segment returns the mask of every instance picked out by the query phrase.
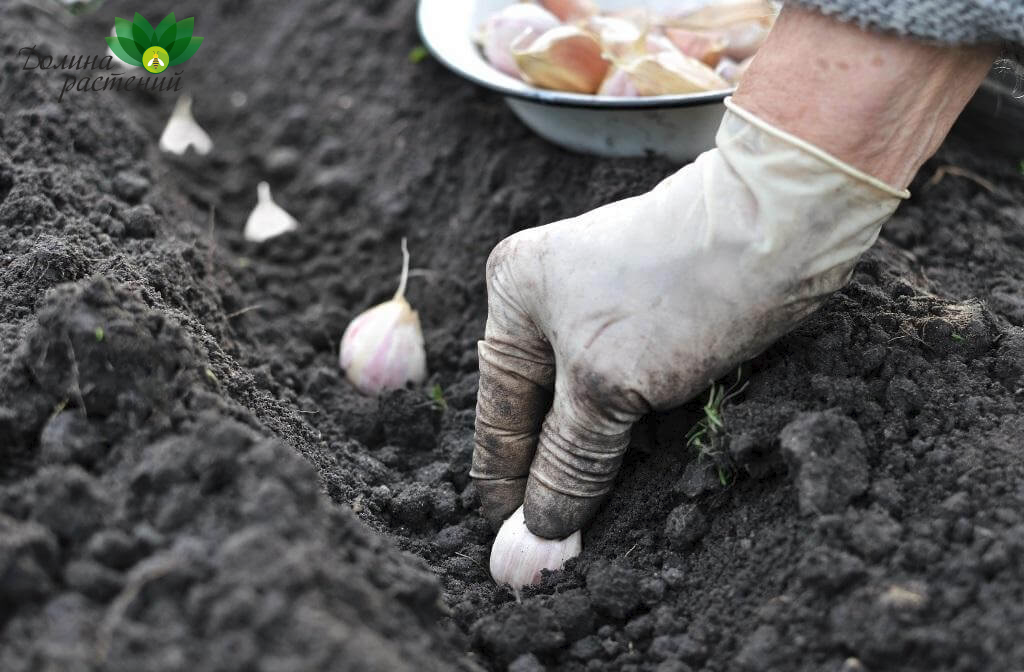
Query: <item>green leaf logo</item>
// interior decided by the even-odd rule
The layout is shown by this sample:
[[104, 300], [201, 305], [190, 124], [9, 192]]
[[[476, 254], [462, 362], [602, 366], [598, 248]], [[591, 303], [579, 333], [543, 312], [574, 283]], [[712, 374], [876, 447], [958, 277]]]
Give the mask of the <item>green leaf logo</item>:
[[205, 38], [193, 36], [194, 16], [177, 22], [172, 11], [154, 28], [140, 13], [135, 13], [132, 22], [122, 18], [115, 18], [115, 35], [104, 38], [115, 55], [123, 61], [132, 65], [145, 67], [149, 72], [158, 73], [167, 68], [181, 64], [193, 56], [201, 45]]

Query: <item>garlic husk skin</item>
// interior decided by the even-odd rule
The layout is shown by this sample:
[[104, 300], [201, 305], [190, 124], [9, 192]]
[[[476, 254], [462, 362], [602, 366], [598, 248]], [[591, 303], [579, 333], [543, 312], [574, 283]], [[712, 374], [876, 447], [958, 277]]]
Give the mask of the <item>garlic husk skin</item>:
[[727, 46], [727, 42], [721, 36], [678, 28], [666, 28], [665, 33], [669, 40], [685, 55], [696, 59], [713, 68], [719, 63]]
[[621, 66], [630, 76], [631, 82], [640, 96], [649, 96], [696, 93], [730, 88], [730, 84], [702, 62], [684, 55], [680, 52], [665, 51], [639, 58]]
[[198, 125], [191, 112], [192, 100], [190, 96], [184, 95], [177, 100], [174, 110], [163, 131], [159, 140], [159, 147], [163, 151], [183, 156], [191, 146], [199, 155], [206, 155], [213, 149], [213, 143], [209, 135]]
[[727, 57], [723, 57], [715, 68], [715, 72], [721, 77], [735, 86], [745, 73], [754, 57], [752, 56], [739, 63]]
[[592, 94], [596, 92], [605, 78], [611, 64], [604, 58], [602, 46], [593, 35], [579, 27], [566, 25], [553, 28], [535, 39], [527, 46], [515, 42], [512, 48], [516, 63], [525, 81], [538, 87], [571, 92]]
[[244, 231], [244, 238], [251, 242], [262, 242], [298, 228], [298, 221], [274, 201], [272, 197], [269, 184], [261, 181], [258, 186], [258, 203], [248, 217]]
[[541, 0], [541, 5], [561, 20], [565, 22], [571, 22], [584, 19], [598, 12], [598, 8], [592, 0]]
[[524, 511], [522, 504], [503, 524], [499, 530], [492, 547], [489, 565], [490, 572], [496, 583], [510, 585], [517, 594], [522, 587], [540, 583], [542, 570], [557, 570], [562, 568], [567, 561], [578, 556], [582, 550], [582, 536], [579, 530], [561, 540], [544, 539], [533, 534], [526, 526]]
[[603, 48], [606, 56], [613, 58], [624, 58], [642, 52], [644, 48], [644, 41], [648, 31], [646, 24], [624, 18], [599, 15], [594, 15], [587, 20], [585, 27], [598, 41]]
[[596, 94], [603, 96], [628, 97], [635, 97], [639, 95], [629, 73], [617, 66], [613, 66]]
[[402, 240], [403, 267], [399, 288], [391, 300], [377, 305], [360, 314], [348, 325], [341, 340], [339, 362], [348, 379], [363, 395], [375, 396], [386, 390], [402, 388], [408, 383], [422, 383], [427, 377], [426, 356], [421, 326], [417, 312], [413, 310], [404, 295], [408, 275], [409, 257], [405, 239]]
[[527, 47], [538, 36], [560, 24], [559, 19], [539, 5], [522, 3], [509, 6], [491, 17], [483, 24], [479, 38], [485, 57], [491, 65], [504, 73], [517, 78], [521, 78], [512, 50], [512, 44], [517, 41], [521, 47]]

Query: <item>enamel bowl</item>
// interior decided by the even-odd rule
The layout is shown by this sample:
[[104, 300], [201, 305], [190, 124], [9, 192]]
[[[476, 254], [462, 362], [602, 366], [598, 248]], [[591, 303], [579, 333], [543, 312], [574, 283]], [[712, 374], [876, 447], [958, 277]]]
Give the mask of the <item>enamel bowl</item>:
[[[629, 98], [590, 95], [538, 89], [499, 71], [486, 62], [473, 38], [488, 16], [517, 0], [420, 0], [418, 10], [419, 28], [424, 44], [439, 61], [464, 78], [501, 94], [516, 115], [541, 137], [570, 150], [610, 157], [643, 157], [654, 153], [680, 163], [686, 163], [714, 145], [714, 138], [725, 109], [722, 101], [733, 89], [695, 94]], [[644, 6], [654, 11], [677, 9], [693, 0], [597, 0], [601, 9], [616, 10]]]

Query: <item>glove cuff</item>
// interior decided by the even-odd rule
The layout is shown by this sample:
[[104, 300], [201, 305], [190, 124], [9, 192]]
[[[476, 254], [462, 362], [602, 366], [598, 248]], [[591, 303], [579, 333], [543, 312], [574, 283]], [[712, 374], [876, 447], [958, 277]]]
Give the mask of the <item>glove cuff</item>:
[[762, 131], [775, 137], [809, 154], [851, 177], [869, 185], [882, 192], [887, 196], [906, 200], [911, 195], [908, 189], [899, 190], [871, 175], [854, 167], [821, 149], [785, 131], [778, 128], [735, 103], [730, 96], [725, 99], [724, 103], [728, 110]]

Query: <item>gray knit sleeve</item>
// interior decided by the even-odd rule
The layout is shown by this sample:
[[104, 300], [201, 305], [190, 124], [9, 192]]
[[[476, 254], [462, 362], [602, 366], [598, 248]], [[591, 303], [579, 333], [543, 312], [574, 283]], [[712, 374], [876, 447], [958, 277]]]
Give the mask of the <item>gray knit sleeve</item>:
[[1024, 0], [795, 0], [796, 4], [819, 10], [824, 14], [857, 23], [866, 28], [886, 31], [951, 44], [971, 44], [989, 42], [1008, 42], [1016, 46], [1024, 45]]

